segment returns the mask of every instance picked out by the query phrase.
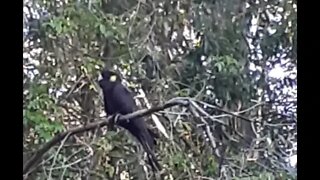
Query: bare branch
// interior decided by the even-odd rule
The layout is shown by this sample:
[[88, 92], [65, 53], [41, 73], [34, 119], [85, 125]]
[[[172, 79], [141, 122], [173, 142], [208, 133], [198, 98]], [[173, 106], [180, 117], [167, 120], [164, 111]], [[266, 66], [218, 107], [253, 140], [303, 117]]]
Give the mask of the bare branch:
[[[70, 136], [81, 133], [101, 127], [106, 126], [108, 123], [112, 118], [113, 117], [109, 117], [105, 120], [103, 120], [92, 123], [90, 123], [82, 127], [79, 127], [67, 130], [58, 134], [40, 148], [25, 164], [23, 168], [23, 174], [27, 174], [29, 172], [30, 168], [34, 166], [42, 157], [42, 156], [56, 144], [66, 137], [66, 136]], [[140, 110], [133, 113], [132, 113], [122, 116], [119, 117], [118, 122], [129, 119], [140, 117], [142, 117], [167, 108], [178, 105], [187, 106], [189, 102], [185, 100], [187, 99], [177, 98], [173, 98], [163, 105], [149, 109]]]
[[200, 103], [207, 106], [211, 108], [222, 112], [233, 116], [249, 122], [253, 122], [253, 120], [252, 120], [240, 115], [237, 114], [239, 113], [235, 113], [224, 110], [216, 106], [209, 104], [205, 102], [196, 100], [196, 102]]
[[65, 143], [69, 136], [69, 134], [66, 135], [66, 136], [61, 143], [61, 144], [58, 149], [54, 157], [53, 162], [50, 169], [48, 177], [50, 178], [48, 179], [51, 179], [52, 171], [56, 161], [58, 155], [62, 147]]
[[[209, 126], [207, 122], [202, 117], [207, 117], [213, 121], [221, 124], [226, 125], [224, 122], [211, 116], [195, 102], [199, 101], [186, 97], [177, 97], [168, 101], [164, 105], [151, 108], [152, 109], [145, 109], [141, 110], [125, 115], [118, 117], [118, 123], [122, 121], [126, 121], [128, 119], [136, 118], [145, 116], [177, 105], [188, 107], [192, 114], [197, 117], [205, 124], [206, 128], [206, 132], [208, 135], [212, 146], [215, 147], [214, 139], [211, 135], [211, 131]], [[74, 135], [99, 128], [108, 125], [108, 122], [114, 117], [109, 117], [106, 119], [91, 123], [81, 127], [74, 128], [58, 134], [40, 148], [25, 164], [23, 168], [23, 173], [26, 177], [29, 172], [30, 168], [37, 164], [37, 163], [47, 151], [49, 151], [51, 148], [62, 140]], [[253, 121], [245, 117], [223, 110], [212, 105], [206, 103], [206, 105], [226, 113], [233, 116], [240, 118], [246, 121], [253, 122]], [[199, 113], [197, 113], [191, 108], [195, 108]], [[201, 102], [202, 104], [205, 102]]]

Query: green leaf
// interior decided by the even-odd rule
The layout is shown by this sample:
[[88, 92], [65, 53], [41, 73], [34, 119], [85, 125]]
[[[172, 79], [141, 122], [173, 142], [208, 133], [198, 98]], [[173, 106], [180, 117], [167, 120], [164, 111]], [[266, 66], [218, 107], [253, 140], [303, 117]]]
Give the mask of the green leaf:
[[52, 137], [52, 135], [50, 134], [51, 133], [45, 130], [41, 129], [39, 132], [41, 133], [39, 133], [40, 137], [44, 138], [46, 141], [50, 140]]
[[224, 63], [222, 62], [218, 62], [213, 66], [217, 67], [218, 70], [216, 71], [221, 72], [224, 66]]
[[106, 28], [103, 24], [99, 24], [99, 29], [102, 34], [105, 34], [106, 32]]

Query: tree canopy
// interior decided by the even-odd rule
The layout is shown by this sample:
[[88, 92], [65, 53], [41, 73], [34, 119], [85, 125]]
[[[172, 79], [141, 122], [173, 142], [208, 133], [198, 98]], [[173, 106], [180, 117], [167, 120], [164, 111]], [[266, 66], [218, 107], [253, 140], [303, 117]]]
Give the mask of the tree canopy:
[[[296, 165], [290, 165], [289, 158], [296, 154], [297, 132], [296, 98], [297, 78], [297, 2], [293, 0], [276, 1], [196, 0], [76, 0], [64, 0], [56, 1], [36, 0], [32, 1], [24, 0], [23, 73], [23, 127], [24, 179], [220, 179], [296, 179]], [[108, 126], [108, 118], [104, 111], [101, 90], [97, 81], [99, 75], [104, 66], [121, 74], [124, 83], [135, 97], [136, 102], [141, 110], [132, 116], [142, 116], [158, 136], [156, 150], [156, 154], [164, 170], [156, 176], [143, 160], [144, 154], [136, 140], [127, 132], [120, 128], [113, 129]], [[164, 130], [159, 129], [159, 122], [163, 125]]]

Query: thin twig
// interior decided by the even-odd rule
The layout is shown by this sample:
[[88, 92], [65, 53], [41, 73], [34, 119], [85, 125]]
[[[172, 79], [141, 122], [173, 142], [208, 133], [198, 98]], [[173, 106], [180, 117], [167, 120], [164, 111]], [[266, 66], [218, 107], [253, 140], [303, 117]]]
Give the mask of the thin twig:
[[76, 88], [78, 84], [79, 82], [80, 84], [80, 81], [84, 78], [84, 74], [82, 74], [74, 84], [69, 91], [65, 97], [66, 100], [73, 92]]
[[254, 122], [254, 121], [243, 116], [236, 114], [235, 113], [224, 110], [218, 107], [202, 101], [196, 100], [196, 102], [200, 103], [209, 107], [216, 110], [220, 111], [224, 113], [229, 114], [233, 116], [249, 122]]
[[235, 112], [233, 113], [237, 113], [240, 114], [251, 110], [257, 107], [261, 106], [265, 104], [264, 102], [259, 102], [261, 103], [258, 103], [246, 109], [241, 111]]
[[196, 117], [200, 119], [205, 125], [205, 131], [207, 135], [209, 138], [209, 140], [213, 149], [216, 148], [216, 144], [214, 140], [214, 136], [213, 138], [212, 133], [209, 125], [208, 122], [205, 121], [202, 116], [201, 116], [193, 109], [195, 108], [198, 112], [199, 110], [202, 115], [203, 115], [203, 113], [198, 107], [195, 102], [191, 101], [189, 106], [190, 106], [189, 108], [191, 113]]
[[[70, 163], [62, 165], [63, 166], [57, 167], [52, 168], [53, 170], [67, 168], [82, 161], [89, 159], [93, 154], [93, 150], [91, 146], [86, 143], [78, 138], [75, 138], [88, 148], [90, 152], [89, 153], [86, 157], [78, 159]], [[71, 159], [71, 157], [72, 157], [76, 154], [82, 151], [83, 150], [81, 150], [67, 158], [67, 159]]]
[[133, 17], [132, 23], [130, 25], [128, 30], [127, 43], [128, 51], [131, 58], [132, 59], [134, 59], [131, 51], [130, 44], [130, 38], [133, 25], [135, 20], [140, 8], [141, 1], [138, 1], [137, 7], [135, 13]]
[[52, 171], [56, 161], [58, 155], [61, 149], [65, 143], [68, 138], [69, 138], [70, 134], [67, 134], [61, 143], [61, 144], [58, 148], [56, 153], [53, 159], [53, 160], [49, 173], [48, 177], [50, 178], [48, 179], [51, 179]]

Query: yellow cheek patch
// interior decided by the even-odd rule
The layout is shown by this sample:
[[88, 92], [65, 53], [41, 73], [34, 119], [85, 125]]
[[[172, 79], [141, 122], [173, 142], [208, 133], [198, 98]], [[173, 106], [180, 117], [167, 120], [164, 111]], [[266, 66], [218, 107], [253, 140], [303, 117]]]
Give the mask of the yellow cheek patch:
[[110, 76], [109, 80], [112, 82], [115, 82], [117, 78], [115, 75], [111, 75], [113, 76]]

